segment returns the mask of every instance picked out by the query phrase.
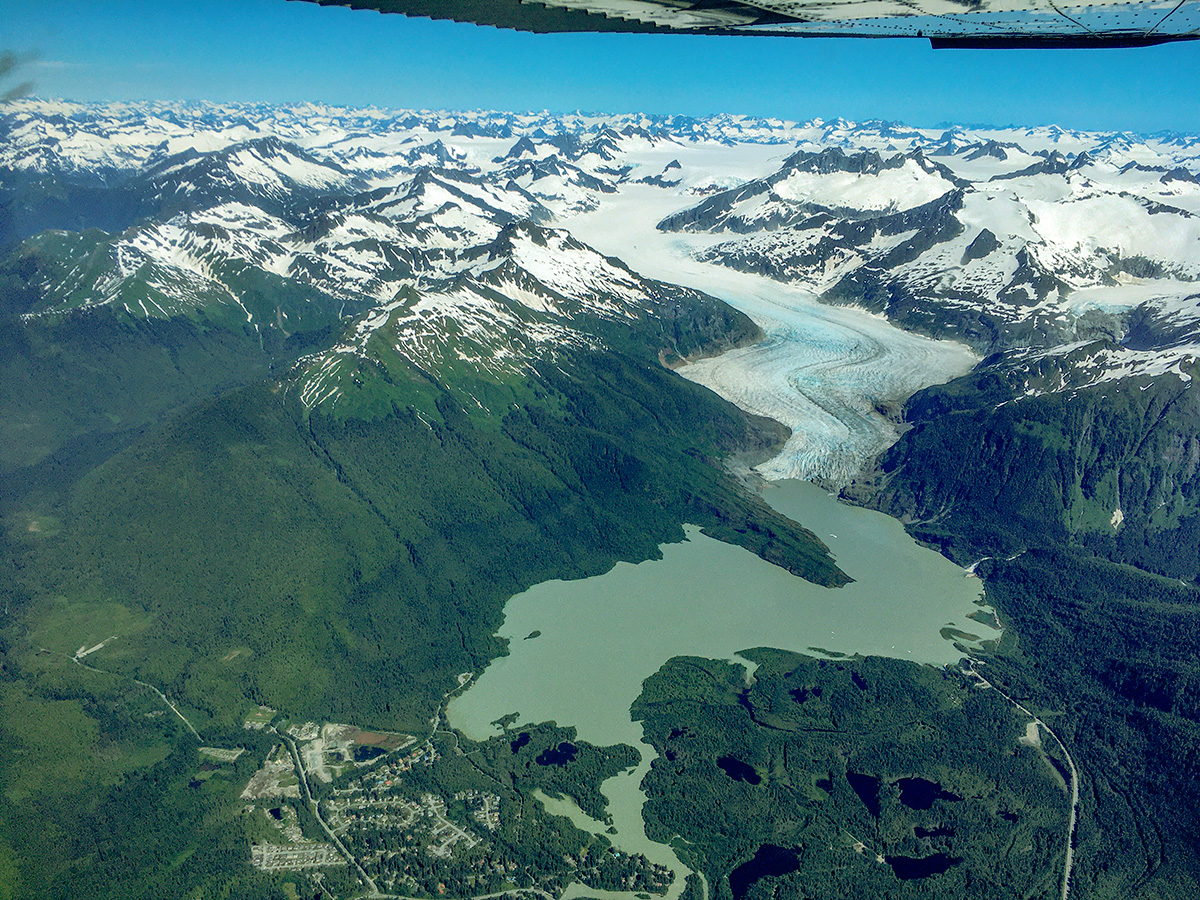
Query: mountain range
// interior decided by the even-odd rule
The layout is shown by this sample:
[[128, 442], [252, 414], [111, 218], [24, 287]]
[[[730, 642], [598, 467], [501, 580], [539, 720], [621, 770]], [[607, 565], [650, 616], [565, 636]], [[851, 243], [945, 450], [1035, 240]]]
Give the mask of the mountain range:
[[[232, 784], [196, 775], [194, 736], [131, 699], [152, 688], [206, 741], [254, 744], [241, 727], [248, 708], [264, 704], [289, 716], [422, 732], [467, 674], [505, 652], [494, 635], [508, 598], [532, 585], [653, 558], [689, 524], [830, 589], [849, 580], [824, 540], [770, 509], [752, 488], [798, 435], [753, 411], [755, 389], [786, 405], [802, 374], [760, 384], [754, 367], [806, 328], [770, 310], [780, 296], [844, 308], [878, 344], [813, 329], [811, 340], [858, 353], [855, 372], [809, 405], [890, 445], [812, 472], [844, 497], [899, 517], [913, 535], [983, 577], [1006, 631], [987, 656], [991, 678], [1056, 725], [1089, 774], [1072, 891], [1090, 897], [1186, 897], [1195, 885], [1196, 582], [1200, 575], [1200, 417], [1194, 384], [1200, 347], [1200, 136], [1085, 132], [1049, 127], [909, 127], [900, 123], [673, 116], [421, 111], [197, 103], [80, 104], [24, 99], [0, 107], [0, 648], [0, 785], [0, 886], [13, 896], [276, 896], [282, 883], [244, 866], [245, 835]], [[936, 339], [949, 362], [903, 391], [871, 372], [897, 327]], [[737, 406], [698, 384], [701, 359], [746, 360]], [[697, 865], [725, 897], [733, 868], [755, 855], [734, 841]], [[780, 794], [785, 820], [828, 792], [823, 778]], [[724, 697], [721, 716], [764, 715], [749, 687]], [[902, 838], [922, 853], [947, 836], [933, 825]], [[510, 772], [506, 789], [535, 809], [530, 784]], [[886, 678], [922, 686], [930, 677], [886, 668]], [[830, 765], [849, 778], [844, 748], [828, 746]], [[653, 770], [669, 792], [672, 759]], [[518, 737], [486, 752], [519, 754]], [[46, 722], [70, 723], [70, 746]], [[167, 813], [193, 824], [163, 829]]]

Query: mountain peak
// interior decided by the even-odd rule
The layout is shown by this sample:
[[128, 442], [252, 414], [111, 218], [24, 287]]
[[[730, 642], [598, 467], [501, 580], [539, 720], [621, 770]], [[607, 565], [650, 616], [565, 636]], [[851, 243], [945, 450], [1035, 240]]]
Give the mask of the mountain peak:
[[538, 154], [537, 148], [531, 139], [527, 136], [522, 136], [504, 156], [495, 158], [494, 162], [503, 162], [509, 160], [519, 159], [526, 156], [530, 156], [536, 158]]

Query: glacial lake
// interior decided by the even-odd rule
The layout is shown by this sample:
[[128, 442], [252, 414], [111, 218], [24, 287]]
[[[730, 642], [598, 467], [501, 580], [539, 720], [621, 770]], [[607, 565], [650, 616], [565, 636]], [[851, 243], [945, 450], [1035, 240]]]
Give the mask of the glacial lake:
[[[609, 836], [620, 850], [640, 853], [677, 871], [670, 897], [678, 896], [687, 872], [669, 847], [647, 840], [643, 829], [641, 781], [654, 755], [628, 713], [644, 682], [670, 658], [682, 655], [735, 660], [740, 650], [769, 646], [819, 655], [824, 651], [893, 657], [941, 666], [955, 663], [963, 654], [941, 632], [946, 625], [988, 639], [998, 632], [966, 617], [980, 608], [982, 584], [945, 558], [913, 542], [897, 519], [840, 503], [824, 490], [804, 481], [780, 481], [767, 484], [762, 495], [775, 509], [810, 529], [828, 546], [839, 567], [856, 581], [841, 588], [823, 588], [800, 579], [744, 550], [704, 536], [689, 525], [686, 541], [661, 546], [662, 559], [636, 564], [620, 563], [603, 575], [575, 581], [542, 583], [508, 601], [499, 635], [509, 640], [509, 655], [493, 661], [470, 688], [450, 702], [447, 711], [450, 722], [471, 738], [483, 740], [500, 732], [493, 722], [514, 712], [524, 724], [548, 721], [576, 727], [580, 739], [600, 745], [624, 743], [637, 747], [644, 757], [638, 767], [603, 784], [617, 833]], [[571, 814], [577, 825], [596, 833], [598, 824]], [[573, 884], [568, 896], [602, 894]], [[550, 811], [566, 815], [575, 804], [563, 800]]]

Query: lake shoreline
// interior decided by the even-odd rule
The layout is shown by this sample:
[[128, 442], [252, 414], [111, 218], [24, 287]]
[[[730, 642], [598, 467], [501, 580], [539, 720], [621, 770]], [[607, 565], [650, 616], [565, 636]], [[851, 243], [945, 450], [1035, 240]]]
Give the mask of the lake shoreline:
[[[817, 586], [766, 562], [745, 549], [704, 536], [694, 524], [685, 527], [686, 541], [661, 545], [661, 558], [637, 564], [619, 563], [605, 574], [586, 579], [542, 583], [509, 600], [498, 636], [509, 640], [509, 655], [495, 659], [447, 709], [448, 721], [471, 739], [482, 740], [499, 733], [493, 722], [515, 711], [518, 722], [554, 722], [575, 727], [579, 738], [598, 745], [626, 744], [639, 749], [643, 762], [634, 770], [602, 784], [616, 828], [613, 844], [674, 867], [677, 861], [669, 847], [646, 838], [641, 811], [645, 798], [639, 784], [655, 755], [629, 713], [646, 680], [671, 658], [689, 656], [748, 663], [738, 654], [757, 647], [771, 647], [819, 657], [886, 656], [939, 666], [954, 665], [964, 654], [961, 640], [947, 640], [943, 628], [996, 634], [968, 616], [980, 609], [982, 585], [945, 558], [915, 543], [898, 521], [876, 511], [850, 505], [809, 482], [767, 482], [762, 497], [777, 511], [816, 533], [854, 582], [835, 589]], [[676, 869], [678, 885], [687, 869]], [[537, 630], [537, 640], [523, 640]]]

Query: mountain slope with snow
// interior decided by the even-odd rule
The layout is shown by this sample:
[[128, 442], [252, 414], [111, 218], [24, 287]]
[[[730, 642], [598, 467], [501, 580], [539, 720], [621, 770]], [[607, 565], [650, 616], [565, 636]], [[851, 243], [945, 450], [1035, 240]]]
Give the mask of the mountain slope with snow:
[[[698, 259], [768, 276], [802, 287], [831, 302], [852, 304], [883, 312], [900, 324], [936, 335], [964, 339], [985, 353], [1033, 344], [1047, 354], [1089, 338], [1124, 339], [1137, 319], [1143, 332], [1169, 331], [1177, 337], [1161, 346], [1125, 347], [1127, 357], [1145, 356], [1143, 369], [1162, 367], [1145, 353], [1167, 354], [1177, 363], [1197, 355], [1197, 345], [1178, 337], [1200, 325], [1194, 300], [1200, 296], [1200, 220], [1194, 212], [1196, 177], [1186, 168], [1103, 161], [1082, 150], [1070, 160], [1056, 150], [1015, 171], [979, 174], [975, 180], [928, 162], [919, 149], [885, 158], [871, 150], [850, 155], [828, 149], [818, 156], [798, 153], [773, 175], [715, 195], [660, 222], [662, 231], [713, 235], [695, 244]], [[800, 169], [805, 190], [790, 192]], [[882, 172], [902, 181], [877, 182]], [[991, 152], [1017, 153], [993, 143]], [[925, 182], [903, 175], [920, 172]]]
[[[706, 265], [764, 275], [829, 301], [881, 312], [905, 327], [967, 342], [981, 353], [1011, 349], [1077, 366], [1065, 384], [1117, 379], [1130, 372], [1182, 372], [1198, 348], [1200, 283], [1200, 141], [1185, 135], [1096, 134], [1052, 128], [917, 128], [882, 122], [815, 121], [800, 123], [723, 116], [707, 118], [436, 112], [197, 104], [68, 104], [29, 100], [9, 105], [1, 116], [0, 190], [18, 232], [57, 221], [77, 230], [92, 218], [110, 234], [41, 235], [15, 252], [8, 271], [26, 268], [21, 314], [52, 319], [102, 308], [136, 319], [223, 322], [260, 342], [310, 340], [325, 344], [304, 370], [325, 373], [303, 396], [334, 396], [329, 358], [366, 357], [387, 332], [393, 351], [403, 345], [417, 368], [473, 367], [502, 383], [555, 346], [620, 346], [622, 332], [613, 323], [661, 319], [667, 335], [677, 303], [696, 303], [573, 241], [558, 230], [614, 210], [655, 209], [679, 249]], [[696, 347], [671, 337], [660, 348], [671, 363], [692, 355]], [[636, 246], [616, 241], [622, 255], [639, 255]]]

